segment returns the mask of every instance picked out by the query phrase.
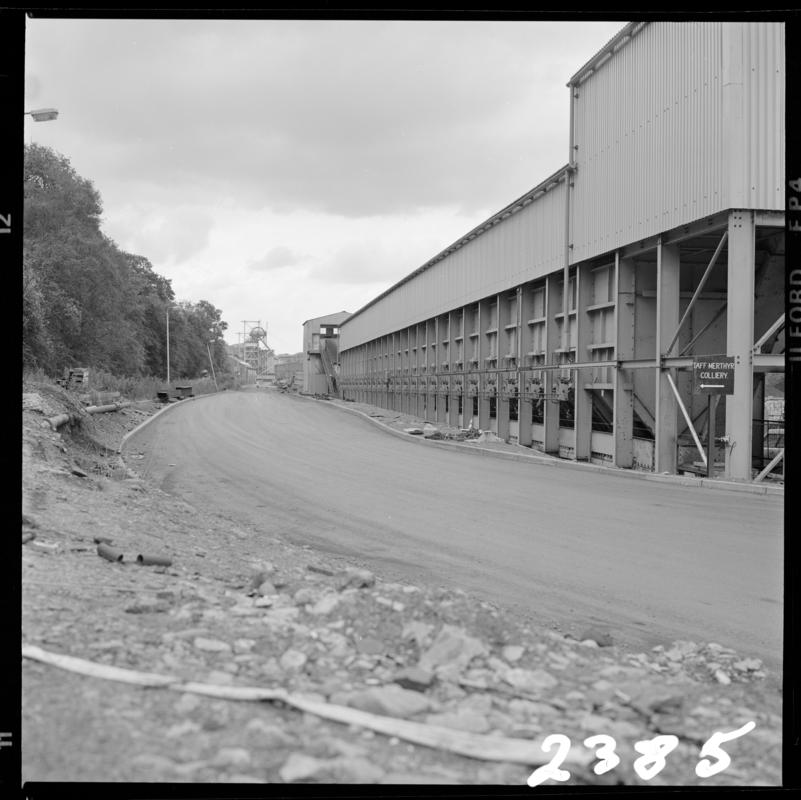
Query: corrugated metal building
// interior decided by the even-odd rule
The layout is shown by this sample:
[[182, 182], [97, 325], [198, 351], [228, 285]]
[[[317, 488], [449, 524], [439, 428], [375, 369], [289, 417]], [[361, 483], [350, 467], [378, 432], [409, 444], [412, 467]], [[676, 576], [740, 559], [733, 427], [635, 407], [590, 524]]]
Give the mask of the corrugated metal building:
[[[339, 345], [343, 396], [466, 427], [470, 421], [505, 438], [569, 458], [665, 472], [706, 469], [719, 459], [728, 478], [761, 480], [765, 374], [783, 369], [784, 245], [784, 25], [774, 23], [630, 23], [569, 80], [569, 163], [348, 318], [342, 325]], [[692, 382], [693, 361], [711, 353], [734, 357], [734, 390], [720, 403]]]
[[303, 393], [338, 396], [339, 390], [337, 382], [339, 368], [338, 345], [340, 325], [349, 317], [349, 312], [344, 311], [308, 320], [303, 323], [303, 345], [304, 351], [303, 374]]

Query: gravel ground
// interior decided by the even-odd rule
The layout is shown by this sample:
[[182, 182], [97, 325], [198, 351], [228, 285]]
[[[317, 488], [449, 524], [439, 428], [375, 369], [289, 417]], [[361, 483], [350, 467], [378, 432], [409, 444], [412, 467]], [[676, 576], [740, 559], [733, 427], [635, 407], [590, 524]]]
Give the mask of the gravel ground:
[[[534, 768], [556, 754], [540, 749], [544, 736], [563, 733], [572, 743], [568, 785], [776, 786], [781, 784], [781, 693], [759, 664], [711, 642], [679, 642], [644, 653], [624, 652], [607, 630], [589, 630], [578, 640], [540, 629], [493, 605], [441, 587], [391, 583], [355, 564], [287, 542], [273, 526], [245, 529], [220, 516], [202, 514], [185, 499], [170, 496], [137, 477], [135, 459], [124, 465], [117, 454], [122, 436], [158, 410], [156, 403], [141, 403], [118, 412], [87, 417], [54, 433], [43, 420], [58, 413], [81, 413], [76, 401], [56, 387], [23, 386], [23, 644], [101, 664], [225, 687], [276, 688], [326, 709], [347, 708], [440, 731], [437, 747], [412, 742], [400, 724], [383, 734], [363, 724], [337, 722], [284, 702], [235, 701], [172, 688], [148, 688], [78, 674], [29, 658], [22, 659], [23, 777], [26, 781], [413, 783], [525, 785]], [[732, 732], [754, 722], [754, 727], [722, 745], [732, 763], [706, 779], [695, 774], [701, 747], [717, 732]], [[602, 733], [614, 738], [620, 762], [600, 776], [585, 738]], [[635, 744], [659, 736], [673, 737], [663, 767]], [[463, 756], [448, 749], [473, 735], [481, 756], [500, 750], [499, 760]], [[501, 755], [510, 740], [530, 740], [531, 763]], [[125, 555], [121, 563], [98, 558], [95, 539], [102, 536]], [[420, 420], [358, 404], [371, 415], [390, 417], [397, 427], [424, 426]], [[169, 557], [171, 566], [138, 566], [138, 554]]]

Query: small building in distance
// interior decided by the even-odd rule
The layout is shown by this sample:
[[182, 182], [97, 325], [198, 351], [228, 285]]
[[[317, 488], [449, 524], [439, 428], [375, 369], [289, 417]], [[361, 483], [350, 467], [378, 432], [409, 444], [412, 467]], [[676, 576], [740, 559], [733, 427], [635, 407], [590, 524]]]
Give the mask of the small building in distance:
[[228, 357], [230, 370], [235, 376], [240, 384], [245, 385], [250, 385], [256, 383], [256, 369], [249, 363], [229, 353]]
[[350, 316], [350, 312], [342, 311], [336, 313], [308, 320], [303, 323], [303, 393], [314, 394], [339, 396], [338, 378], [339, 364], [339, 326]]
[[291, 385], [297, 389], [301, 386], [303, 381], [304, 361], [304, 354], [301, 352], [293, 354], [280, 354], [276, 356], [275, 365], [275, 379], [278, 384], [286, 386]]

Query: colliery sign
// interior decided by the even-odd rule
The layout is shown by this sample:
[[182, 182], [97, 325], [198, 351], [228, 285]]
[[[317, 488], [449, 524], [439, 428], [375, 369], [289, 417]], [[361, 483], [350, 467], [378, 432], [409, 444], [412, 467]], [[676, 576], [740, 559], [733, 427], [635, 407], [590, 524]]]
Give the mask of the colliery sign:
[[699, 394], [734, 394], [734, 357], [723, 355], [715, 355], [711, 356], [696, 356], [693, 363], [694, 393]]

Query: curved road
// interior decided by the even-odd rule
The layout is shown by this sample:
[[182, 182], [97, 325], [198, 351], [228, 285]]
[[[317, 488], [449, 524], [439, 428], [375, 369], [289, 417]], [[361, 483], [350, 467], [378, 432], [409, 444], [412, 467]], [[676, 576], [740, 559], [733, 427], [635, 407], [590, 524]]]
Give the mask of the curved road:
[[470, 455], [399, 439], [336, 407], [270, 391], [227, 392], [170, 410], [127, 442], [148, 454], [141, 464], [145, 476], [197, 506], [329, 552], [343, 554], [375, 568], [391, 579], [461, 587], [575, 635], [592, 622], [608, 625], [619, 643], [640, 649], [676, 639], [717, 642], [762, 659], [775, 670], [782, 660], [783, 506], [781, 497], [702, 489]]

